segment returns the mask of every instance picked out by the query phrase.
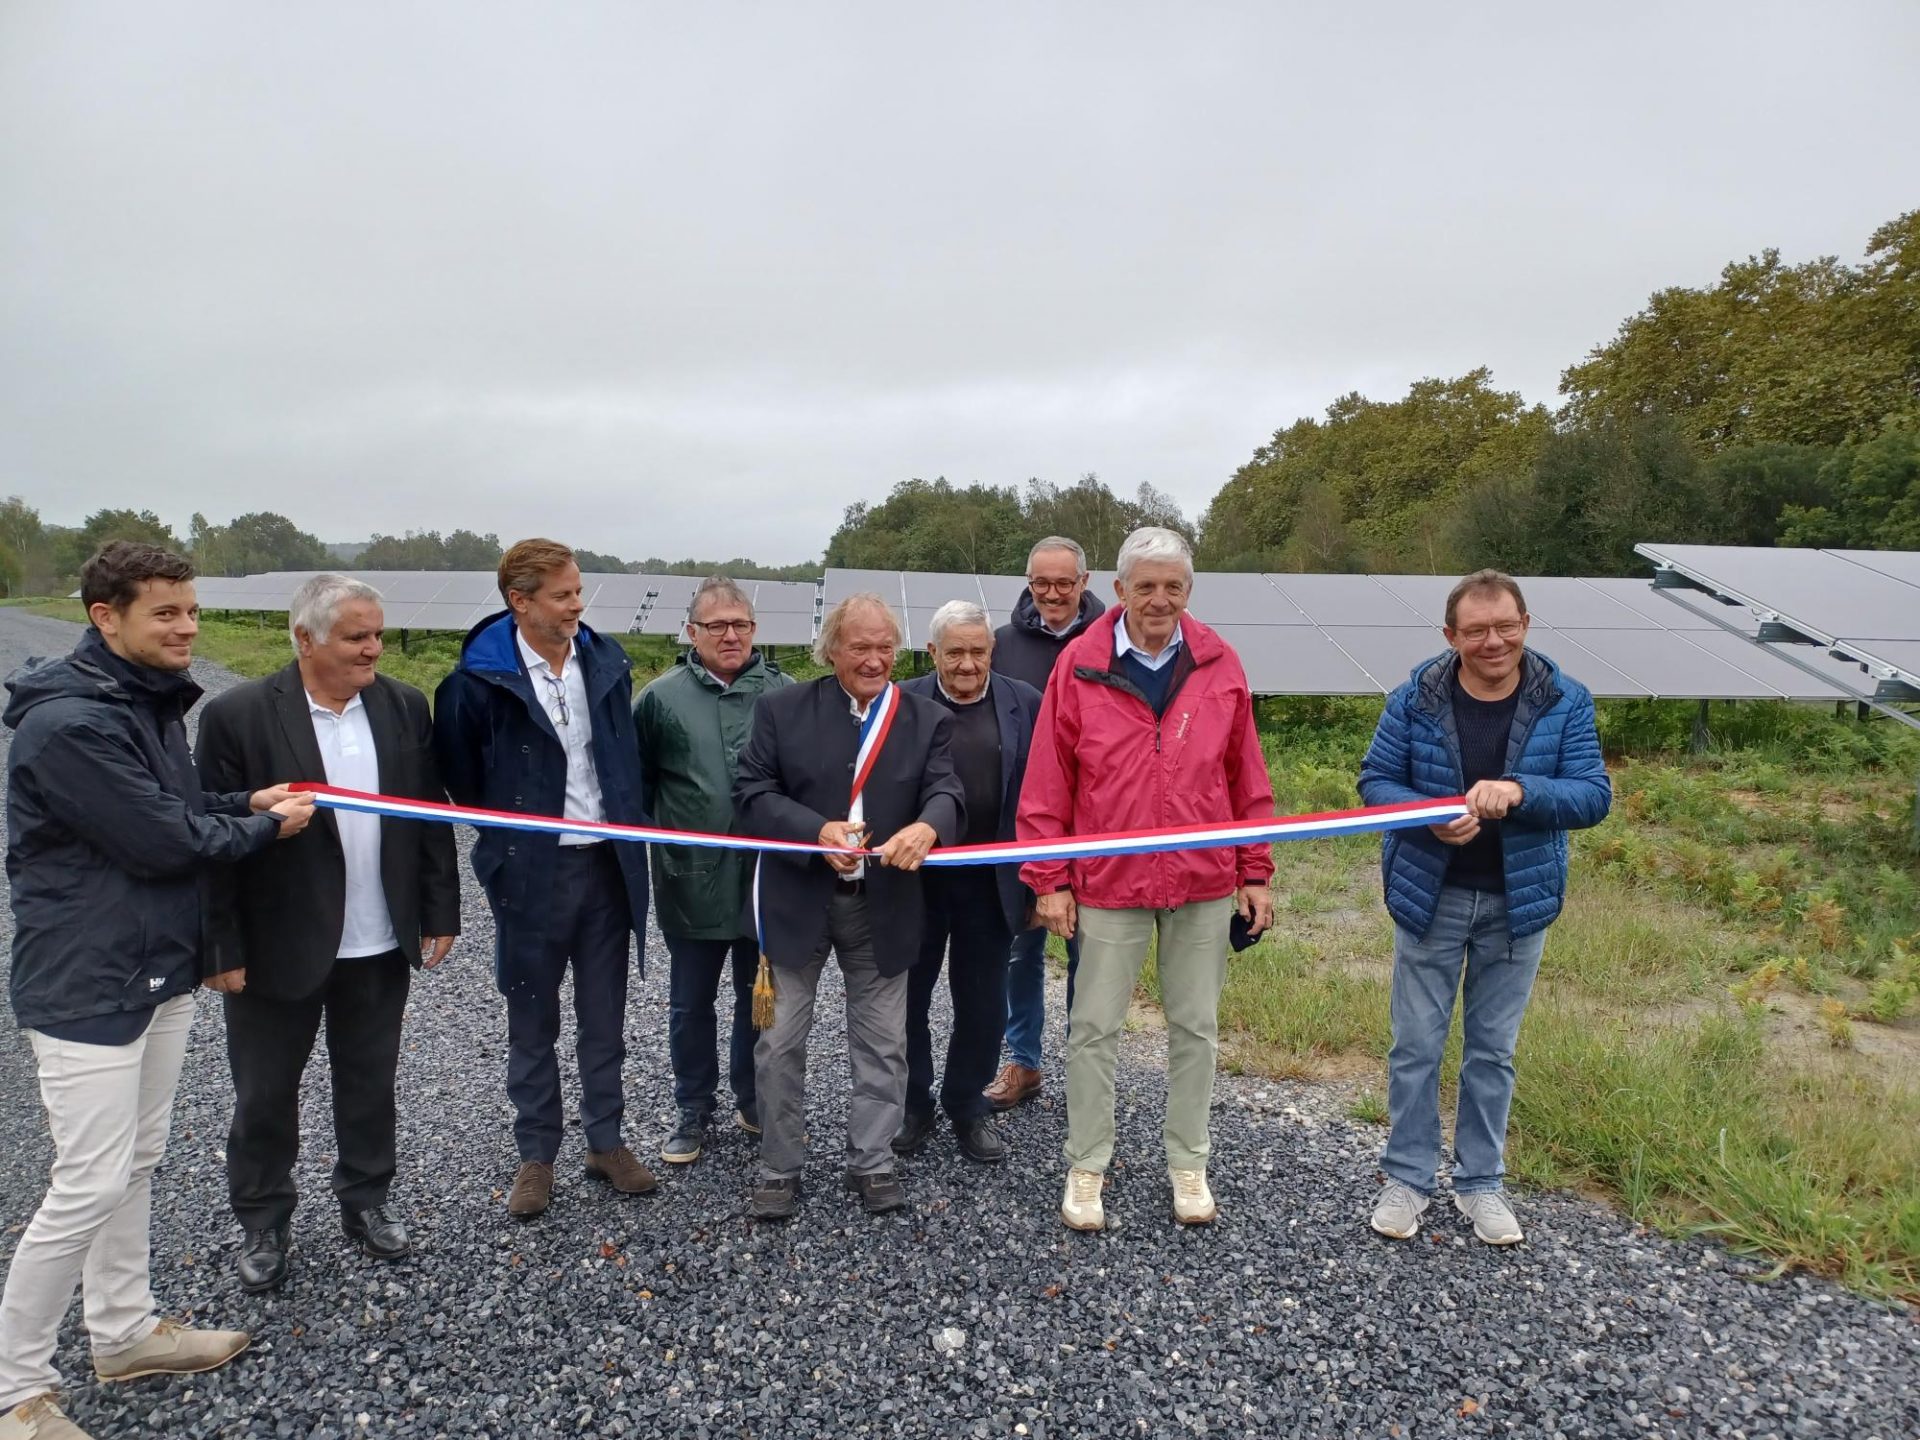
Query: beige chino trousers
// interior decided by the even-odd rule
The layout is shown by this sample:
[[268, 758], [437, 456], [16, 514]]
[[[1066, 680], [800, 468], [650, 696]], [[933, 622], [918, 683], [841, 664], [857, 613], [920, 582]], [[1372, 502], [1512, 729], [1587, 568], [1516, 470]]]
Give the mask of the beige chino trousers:
[[1118, 1047], [1137, 980], [1155, 936], [1168, 1048], [1168, 1098], [1163, 1133], [1168, 1169], [1204, 1169], [1210, 1152], [1209, 1117], [1217, 1058], [1217, 1009], [1227, 969], [1233, 900], [1230, 896], [1167, 910], [1078, 908], [1080, 951], [1067, 1048], [1068, 1135], [1064, 1150], [1071, 1167], [1104, 1173], [1111, 1161], [1115, 1137], [1115, 1072]]

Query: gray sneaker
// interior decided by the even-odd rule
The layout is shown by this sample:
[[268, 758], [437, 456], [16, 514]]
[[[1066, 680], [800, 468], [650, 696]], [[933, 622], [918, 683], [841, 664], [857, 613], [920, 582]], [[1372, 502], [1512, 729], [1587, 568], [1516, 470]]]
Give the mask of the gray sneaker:
[[1430, 1202], [1428, 1197], [1399, 1181], [1388, 1180], [1372, 1212], [1370, 1224], [1375, 1231], [1390, 1238], [1405, 1240], [1414, 1237], [1420, 1229], [1420, 1219]]
[[1511, 1245], [1524, 1240], [1524, 1233], [1503, 1191], [1496, 1190], [1466, 1194], [1455, 1194], [1455, 1204], [1460, 1213], [1471, 1220], [1478, 1240], [1490, 1245]]

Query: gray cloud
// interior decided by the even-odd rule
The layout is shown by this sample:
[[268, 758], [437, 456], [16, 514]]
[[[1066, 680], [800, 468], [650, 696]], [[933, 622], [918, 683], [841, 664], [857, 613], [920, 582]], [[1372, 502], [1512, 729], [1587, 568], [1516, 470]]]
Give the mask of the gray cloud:
[[1723, 262], [1763, 246], [1855, 257], [1872, 227], [1918, 202], [1920, 12], [1903, 0], [1804, 8], [1745, 4], [1620, 7], [1602, 17], [1513, 4], [1461, 15], [1403, 3], [1305, 16], [1271, 4], [951, 6], [103, 5], [22, 1], [0, 10], [0, 479], [68, 522], [102, 503], [153, 506], [173, 520], [273, 507], [331, 539], [428, 525], [556, 534], [619, 553], [814, 555], [846, 505], [913, 475], [1006, 483], [1096, 470], [1119, 489], [1150, 480], [1195, 510], [1272, 430], [1354, 388], [1389, 397], [1417, 377], [1491, 365], [1496, 382], [1552, 404], [1558, 374], [1662, 285], [1709, 283]]

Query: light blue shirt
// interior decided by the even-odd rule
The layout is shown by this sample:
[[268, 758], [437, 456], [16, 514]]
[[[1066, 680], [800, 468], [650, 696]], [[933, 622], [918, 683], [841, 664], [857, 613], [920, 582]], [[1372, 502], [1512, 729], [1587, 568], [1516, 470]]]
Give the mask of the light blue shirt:
[[1124, 607], [1115, 623], [1115, 636], [1114, 659], [1117, 664], [1127, 653], [1133, 653], [1141, 665], [1152, 671], [1158, 671], [1172, 662], [1183, 643], [1183, 634], [1178, 622], [1172, 637], [1157, 656], [1151, 655], [1132, 643], [1126, 629]]

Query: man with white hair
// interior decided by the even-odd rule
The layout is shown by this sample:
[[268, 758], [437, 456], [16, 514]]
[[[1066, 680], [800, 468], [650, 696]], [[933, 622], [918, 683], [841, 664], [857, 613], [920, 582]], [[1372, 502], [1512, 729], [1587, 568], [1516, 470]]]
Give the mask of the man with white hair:
[[[1272, 816], [1273, 798], [1244, 670], [1232, 647], [1186, 611], [1194, 582], [1190, 552], [1181, 536], [1162, 527], [1143, 527], [1129, 535], [1118, 553], [1118, 618], [1096, 623], [1066, 648], [1041, 710], [1018, 812], [1018, 837], [1029, 840], [1165, 827], [1202, 827]], [[1068, 1174], [1060, 1214], [1070, 1229], [1104, 1228], [1103, 1181], [1114, 1149], [1116, 1051], [1137, 978], [1154, 942], [1167, 1030], [1168, 1100], [1163, 1132], [1175, 1219], [1184, 1224], [1209, 1223], [1217, 1211], [1205, 1174], [1210, 1148], [1208, 1121], [1217, 1055], [1217, 1014], [1235, 913], [1255, 935], [1272, 922], [1270, 845], [1264, 844], [1027, 862], [1020, 877], [1036, 891], [1038, 917], [1055, 935], [1080, 935], [1083, 949], [1067, 1044]]]
[[[208, 930], [208, 987], [222, 992], [236, 1103], [226, 1150], [230, 1202], [246, 1236], [236, 1266], [244, 1290], [269, 1291], [286, 1280], [299, 1134], [300, 1078], [323, 1021], [332, 1081], [336, 1157], [331, 1181], [345, 1233], [372, 1259], [395, 1260], [411, 1250], [406, 1227], [387, 1201], [397, 1164], [395, 1076], [412, 967], [436, 967], [447, 955], [460, 928], [459, 887], [451, 826], [324, 809], [304, 834], [215, 875]], [[201, 723], [197, 759], [207, 783], [238, 790], [269, 774], [414, 799], [445, 801], [433, 758], [431, 717], [422, 692], [376, 672], [383, 649], [383, 611], [378, 590], [345, 576], [321, 573], [303, 584], [292, 599], [288, 623], [295, 659], [277, 674], [242, 685], [209, 702]]]
[[[1010, 941], [1029, 928], [1033, 896], [1019, 880], [1017, 864], [936, 868], [927, 876], [928, 920], [918, 959], [910, 975], [908, 1003], [908, 1085], [904, 1120], [891, 1145], [897, 1154], [916, 1154], [928, 1142], [934, 1128], [933, 1059], [929, 1009], [945, 958], [953, 1015], [940, 1098], [964, 1156], [986, 1164], [1004, 1160], [1007, 1146], [992, 1124], [985, 1086], [993, 1073], [1006, 1021], [1006, 975]], [[994, 641], [986, 612], [973, 602], [954, 600], [937, 609], [930, 622], [928, 648], [936, 673], [904, 682], [902, 690], [935, 701], [953, 717], [953, 761], [964, 791], [967, 822], [961, 844], [1010, 841], [1041, 694], [1023, 681], [991, 672]]]
[[[996, 632], [992, 660], [994, 672], [1023, 681], [1045, 694], [1062, 650], [1105, 612], [1104, 603], [1087, 588], [1090, 575], [1082, 545], [1067, 536], [1053, 535], [1042, 538], [1031, 548], [1026, 567], [1027, 590], [1018, 599], [1010, 622]], [[985, 1093], [992, 1110], [1009, 1110], [1037, 1095], [1043, 1085], [1042, 1054], [1045, 1018], [1047, 929], [1040, 927], [1015, 933], [1007, 973], [1006, 1062]], [[1071, 1009], [1079, 956], [1079, 937], [1066, 938], [1067, 1005]]]
[[754, 1217], [782, 1221], [794, 1213], [806, 1151], [806, 1056], [818, 983], [831, 950], [844, 980], [851, 1090], [847, 1114], [846, 1180], [870, 1215], [902, 1209], [906, 1203], [889, 1144], [900, 1126], [907, 1075], [905, 1017], [909, 969], [918, 954], [926, 913], [920, 866], [935, 844], [953, 844], [965, 825], [963, 792], [951, 759], [952, 718], [934, 701], [904, 692], [890, 679], [903, 635], [897, 618], [878, 594], [862, 593], [844, 599], [825, 615], [814, 656], [831, 674], [761, 697], [733, 791], [740, 833], [832, 847], [840, 854], [762, 852], [751, 900], [772, 993], [772, 1015], [756, 1046], [756, 1083], [762, 1128], [759, 1178], [750, 1198]]

